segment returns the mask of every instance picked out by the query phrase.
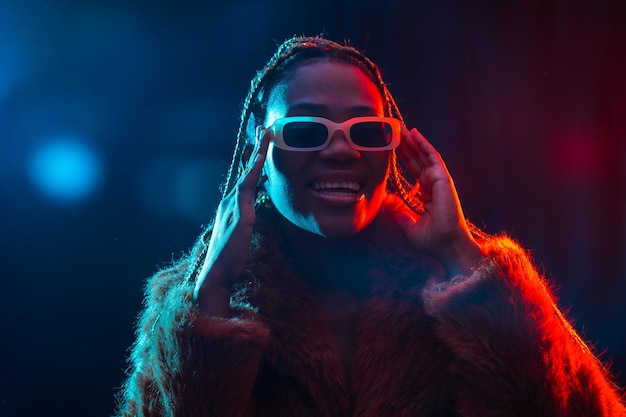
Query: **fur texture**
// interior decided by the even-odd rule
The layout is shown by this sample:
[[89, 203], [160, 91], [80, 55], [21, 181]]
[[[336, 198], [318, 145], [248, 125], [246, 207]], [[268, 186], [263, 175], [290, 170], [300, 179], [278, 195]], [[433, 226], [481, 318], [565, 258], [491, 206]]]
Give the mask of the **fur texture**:
[[155, 275], [148, 284], [145, 309], [141, 317], [130, 361], [129, 376], [119, 397], [118, 416], [217, 416], [330, 417], [349, 416], [370, 417], [393, 416], [520, 416], [605, 417], [626, 415], [620, 394], [604, 368], [562, 315], [544, 278], [538, 274], [524, 250], [505, 236], [480, 238], [488, 255], [471, 276], [445, 279], [441, 266], [426, 256], [416, 255], [393, 224], [380, 219], [366, 233], [363, 251], [371, 290], [358, 315], [357, 346], [350, 381], [345, 378], [333, 333], [317, 308], [308, 285], [288, 257], [276, 231], [275, 213], [270, 207], [260, 213], [248, 267], [250, 274], [232, 297], [233, 318], [224, 320], [204, 315], [192, 305], [193, 267], [205, 242], [201, 240], [194, 253], [176, 265]]

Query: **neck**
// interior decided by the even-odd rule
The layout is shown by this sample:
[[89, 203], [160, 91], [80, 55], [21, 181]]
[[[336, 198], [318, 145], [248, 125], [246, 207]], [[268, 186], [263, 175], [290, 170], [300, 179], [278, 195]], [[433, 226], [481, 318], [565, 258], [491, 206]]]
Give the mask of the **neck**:
[[292, 224], [281, 216], [282, 227], [287, 252], [294, 261], [294, 265], [307, 281], [313, 290], [325, 293], [340, 293], [359, 297], [367, 295], [369, 291], [369, 280], [367, 275], [369, 254], [366, 242], [360, 234], [343, 238], [330, 238], [317, 235], [304, 230]]

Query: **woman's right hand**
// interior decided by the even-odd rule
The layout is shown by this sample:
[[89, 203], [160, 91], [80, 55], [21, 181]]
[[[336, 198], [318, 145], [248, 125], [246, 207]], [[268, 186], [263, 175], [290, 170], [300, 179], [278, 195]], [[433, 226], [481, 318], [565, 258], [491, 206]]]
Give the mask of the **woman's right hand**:
[[256, 189], [265, 159], [271, 134], [263, 128], [257, 128], [255, 146], [247, 160], [245, 170], [229, 193], [223, 198], [218, 207], [211, 238], [202, 269], [198, 276], [194, 293], [194, 300], [202, 311], [212, 316], [228, 318], [230, 310], [230, 295], [232, 284], [242, 276], [247, 261], [249, 245], [252, 237], [255, 218], [255, 211], [254, 206], [256, 195]]

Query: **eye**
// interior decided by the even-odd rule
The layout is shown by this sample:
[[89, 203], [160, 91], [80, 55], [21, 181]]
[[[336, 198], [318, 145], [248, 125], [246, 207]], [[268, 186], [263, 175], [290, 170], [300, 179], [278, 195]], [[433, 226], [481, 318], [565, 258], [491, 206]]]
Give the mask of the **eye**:
[[283, 139], [287, 145], [294, 147], [301, 148], [320, 146], [326, 142], [328, 135], [328, 131], [325, 125], [315, 122], [289, 122], [283, 128]]
[[388, 145], [392, 140], [392, 127], [388, 123], [380, 122], [360, 122], [352, 126], [350, 130], [350, 135], [352, 139], [357, 145], [365, 147], [380, 147]]

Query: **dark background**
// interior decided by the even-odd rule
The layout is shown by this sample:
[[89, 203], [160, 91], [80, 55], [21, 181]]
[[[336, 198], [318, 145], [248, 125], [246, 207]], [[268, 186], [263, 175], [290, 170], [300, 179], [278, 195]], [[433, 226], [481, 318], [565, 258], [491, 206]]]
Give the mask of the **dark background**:
[[0, 359], [0, 416], [107, 416], [113, 411], [115, 390], [120, 385], [146, 278], [188, 249], [213, 213], [234, 143], [241, 104], [255, 70], [261, 68], [277, 43], [292, 35], [325, 33], [335, 40], [349, 39], [379, 63], [410, 127], [418, 127], [441, 152], [454, 176], [467, 217], [490, 232], [507, 231], [523, 243], [559, 287], [560, 303], [576, 319], [576, 328], [611, 360], [623, 386], [626, 381], [626, 105], [626, 1], [388, 1], [206, 1], [160, 2], [20, 1], [0, 2]]

